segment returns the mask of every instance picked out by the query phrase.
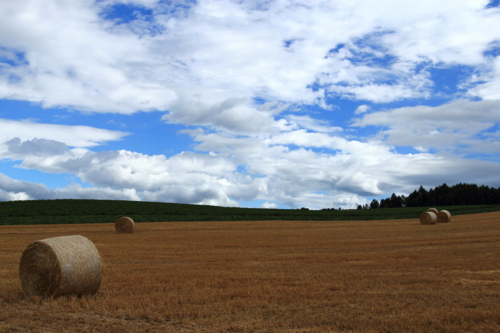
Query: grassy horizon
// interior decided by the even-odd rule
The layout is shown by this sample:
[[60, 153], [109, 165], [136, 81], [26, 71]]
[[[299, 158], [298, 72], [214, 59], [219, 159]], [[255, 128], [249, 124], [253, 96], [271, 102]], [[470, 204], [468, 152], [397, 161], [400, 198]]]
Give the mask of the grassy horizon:
[[[191, 221], [244, 221], [277, 220], [334, 221], [405, 219], [418, 218], [421, 212], [426, 211], [429, 207], [388, 208], [353, 210], [314, 210], [225, 207], [201, 205], [154, 202], [111, 200], [65, 199], [55, 200], [36, 200], [0, 202], [0, 225], [70, 224], [95, 223], [113, 223], [122, 216], [128, 216], [136, 222], [168, 222]], [[461, 215], [500, 211], [500, 205], [477, 205], [473, 206], [436, 206], [438, 210], [446, 209], [453, 215]]]

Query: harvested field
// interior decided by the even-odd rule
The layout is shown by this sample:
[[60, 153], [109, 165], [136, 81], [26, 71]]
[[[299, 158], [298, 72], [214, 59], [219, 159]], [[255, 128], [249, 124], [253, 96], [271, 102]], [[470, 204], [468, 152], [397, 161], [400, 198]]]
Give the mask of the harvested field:
[[[471, 215], [453, 216], [452, 222], [432, 225], [421, 225], [418, 219], [403, 220], [326, 222], [308, 221], [203, 222], [138, 223], [134, 234], [116, 234], [113, 224], [25, 226], [0, 226], [0, 332], [257, 332], [500, 332], [500, 212]], [[18, 268], [22, 252], [29, 243], [39, 239], [76, 234], [89, 238], [99, 250], [104, 267], [101, 287], [96, 295], [66, 296], [51, 299], [24, 295], [20, 284]]]

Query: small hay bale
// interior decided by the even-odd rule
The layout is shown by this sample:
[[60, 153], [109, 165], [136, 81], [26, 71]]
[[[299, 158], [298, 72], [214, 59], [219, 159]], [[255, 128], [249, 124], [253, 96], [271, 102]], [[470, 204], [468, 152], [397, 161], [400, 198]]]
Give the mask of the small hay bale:
[[447, 223], [451, 221], [451, 215], [449, 211], [445, 210], [441, 210], [437, 215], [437, 223]]
[[437, 215], [432, 212], [426, 211], [428, 212], [425, 212], [421, 213], [419, 219], [420, 219], [420, 223], [425, 225], [436, 224], [437, 220]]
[[135, 224], [133, 220], [131, 218], [127, 217], [120, 217], [115, 223], [115, 228], [118, 233], [132, 233], [134, 230]]
[[100, 287], [102, 275], [102, 265], [99, 253], [93, 242], [83, 236], [75, 235], [50, 238], [36, 241], [28, 245], [22, 254], [19, 266], [19, 271], [22, 288], [25, 294], [37, 296], [56, 296], [68, 294], [75, 294], [80, 296], [87, 293], [95, 293]]
[[438, 214], [438, 210], [435, 208], [430, 208], [426, 211], [431, 212], [432, 212], [437, 215]]

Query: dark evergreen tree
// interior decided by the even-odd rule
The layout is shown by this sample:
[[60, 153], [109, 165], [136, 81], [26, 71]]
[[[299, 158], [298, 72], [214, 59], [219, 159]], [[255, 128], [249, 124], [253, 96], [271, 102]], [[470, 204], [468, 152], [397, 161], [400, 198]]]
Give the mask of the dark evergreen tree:
[[427, 206], [430, 204], [429, 201], [429, 192], [422, 187], [421, 185], [418, 191], [420, 199], [419, 206]]
[[401, 197], [396, 195], [397, 194], [393, 193], [390, 200], [390, 208], [399, 208], [403, 207], [403, 201]]
[[386, 199], [382, 199], [380, 202], [380, 208], [390, 208], [390, 199], [388, 198]]
[[373, 199], [371, 203], [370, 204], [370, 209], [376, 209], [380, 207], [380, 204], [378, 200], [377, 199]]
[[413, 192], [407, 197], [406, 204], [407, 207], [418, 207], [419, 205], [419, 194], [416, 190]]
[[446, 183], [428, 191], [422, 186], [413, 192], [408, 197], [402, 196], [398, 196], [394, 194], [389, 198], [380, 200], [380, 208], [401, 207], [424, 207], [441, 206], [464, 205], [487, 205], [500, 204], [500, 188], [496, 189], [484, 185], [478, 186], [475, 184], [464, 184], [460, 183], [450, 187]]

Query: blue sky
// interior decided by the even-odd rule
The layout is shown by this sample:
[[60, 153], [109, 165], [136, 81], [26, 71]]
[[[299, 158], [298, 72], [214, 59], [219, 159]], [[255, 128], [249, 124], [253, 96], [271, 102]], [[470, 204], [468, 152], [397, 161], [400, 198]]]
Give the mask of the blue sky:
[[247, 207], [312, 208], [349, 208], [394, 194], [408, 194], [421, 185], [428, 188], [447, 183], [477, 183], [500, 188], [500, 2], [475, 0], [402, 2], [394, 0], [366, 1], [208, 1], [100, 0], [51, 1], [21, 0], [0, 2], [0, 200], [82, 198], [157, 201]]

